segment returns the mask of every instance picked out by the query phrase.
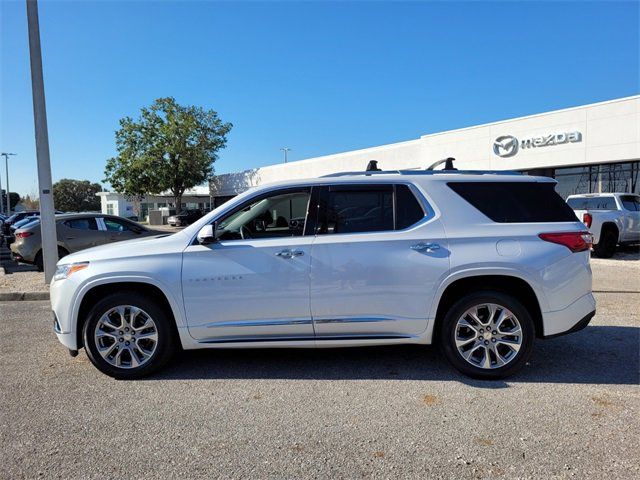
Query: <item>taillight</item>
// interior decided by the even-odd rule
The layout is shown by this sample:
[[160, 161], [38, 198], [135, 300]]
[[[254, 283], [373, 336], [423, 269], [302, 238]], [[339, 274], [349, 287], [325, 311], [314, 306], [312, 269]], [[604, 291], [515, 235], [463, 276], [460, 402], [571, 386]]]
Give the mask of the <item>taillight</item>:
[[583, 223], [589, 228], [591, 227], [592, 223], [592, 215], [588, 213], [584, 213], [583, 216]]
[[563, 232], [541, 233], [538, 237], [545, 241], [562, 245], [566, 247], [573, 252], [580, 252], [588, 250], [591, 248], [593, 241], [593, 237], [589, 232], [584, 231], [580, 232]]
[[16, 232], [15, 236], [18, 238], [26, 238], [34, 234], [31, 232]]

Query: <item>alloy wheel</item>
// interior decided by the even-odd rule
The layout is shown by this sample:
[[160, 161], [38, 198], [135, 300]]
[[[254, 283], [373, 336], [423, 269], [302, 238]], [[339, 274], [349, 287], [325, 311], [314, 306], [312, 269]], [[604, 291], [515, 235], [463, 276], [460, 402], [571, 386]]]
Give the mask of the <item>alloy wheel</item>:
[[523, 341], [523, 336], [520, 322], [512, 312], [503, 306], [492, 303], [483, 303], [470, 308], [458, 319], [454, 333], [454, 341], [459, 354], [471, 365], [484, 369], [494, 369], [502, 367], [513, 361], [517, 356]]
[[157, 325], [149, 314], [140, 308], [129, 305], [120, 305], [110, 309], [102, 315], [96, 325], [94, 336], [95, 344], [99, 353], [105, 361], [116, 368], [130, 369], [140, 367], [149, 361], [153, 355], [158, 345], [158, 332]]

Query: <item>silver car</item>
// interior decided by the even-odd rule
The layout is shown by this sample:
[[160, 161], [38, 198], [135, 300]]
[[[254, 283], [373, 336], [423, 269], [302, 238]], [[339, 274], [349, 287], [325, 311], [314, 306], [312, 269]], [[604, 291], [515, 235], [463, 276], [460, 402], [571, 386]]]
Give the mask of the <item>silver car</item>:
[[[163, 233], [150, 230], [135, 222], [120, 217], [100, 214], [70, 214], [56, 215], [56, 221], [58, 252], [59, 258], [75, 252], [99, 245], [148, 236], [156, 235]], [[12, 258], [17, 262], [35, 264], [40, 272], [43, 268], [41, 231], [40, 230], [40, 221], [35, 221], [15, 231], [15, 240], [11, 245]]]

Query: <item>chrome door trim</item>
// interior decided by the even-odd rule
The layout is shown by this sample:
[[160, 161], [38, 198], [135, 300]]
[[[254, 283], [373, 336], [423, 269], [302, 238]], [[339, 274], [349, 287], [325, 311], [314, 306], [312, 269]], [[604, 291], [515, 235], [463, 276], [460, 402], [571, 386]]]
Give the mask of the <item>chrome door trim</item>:
[[206, 328], [229, 327], [248, 327], [271, 326], [305, 325], [312, 324], [312, 319], [287, 319], [285, 320], [261, 320], [239, 321], [217, 322], [213, 322], [205, 325]]
[[388, 322], [392, 322], [397, 321], [396, 319], [383, 317], [349, 317], [347, 318], [343, 318], [335, 319], [337, 318], [321, 319], [314, 319], [314, 322], [318, 324], [345, 323], [367, 323]]

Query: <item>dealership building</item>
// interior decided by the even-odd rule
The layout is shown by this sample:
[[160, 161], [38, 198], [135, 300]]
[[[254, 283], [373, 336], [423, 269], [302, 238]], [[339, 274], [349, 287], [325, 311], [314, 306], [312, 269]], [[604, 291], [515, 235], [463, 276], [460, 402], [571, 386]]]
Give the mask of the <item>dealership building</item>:
[[[198, 187], [185, 193], [182, 208], [197, 208], [207, 211], [249, 188], [274, 181], [310, 178], [339, 172], [364, 170], [370, 160], [376, 160], [382, 170], [424, 169], [438, 160], [454, 156], [457, 169], [490, 170], [515, 170], [527, 174], [554, 177], [558, 182], [557, 191], [564, 197], [574, 193], [609, 192], [640, 192], [640, 95], [438, 133], [428, 134], [412, 140], [274, 165], [216, 176], [209, 186]], [[101, 192], [102, 212], [125, 216], [137, 215], [143, 219], [150, 210], [174, 206], [171, 195], [148, 196], [142, 199], [139, 210], [122, 195], [112, 192]]]
[[640, 192], [640, 95], [454, 130], [424, 135], [419, 138], [402, 142], [318, 157], [216, 176], [210, 185], [210, 193], [215, 207], [250, 187], [276, 181], [316, 177], [338, 172], [364, 170], [370, 160], [376, 160], [381, 170], [423, 169], [440, 159], [454, 156], [456, 168], [478, 170], [515, 170], [527, 174], [554, 177], [558, 182], [557, 191], [564, 197], [574, 193], [613, 192]]

